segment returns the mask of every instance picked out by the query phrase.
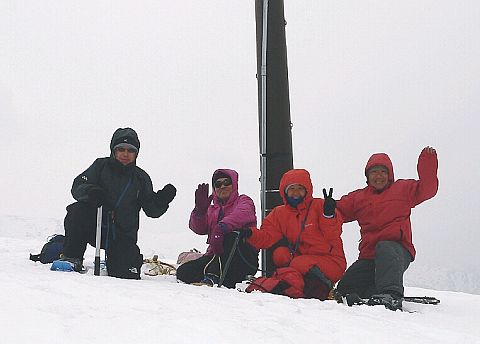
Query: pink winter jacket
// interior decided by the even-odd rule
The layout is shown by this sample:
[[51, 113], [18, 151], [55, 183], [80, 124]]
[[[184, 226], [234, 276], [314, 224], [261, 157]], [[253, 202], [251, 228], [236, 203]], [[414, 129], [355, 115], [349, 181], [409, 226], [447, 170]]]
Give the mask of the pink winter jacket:
[[[248, 195], [238, 195], [238, 172], [228, 169], [219, 169], [214, 172], [213, 176], [220, 172], [229, 176], [232, 181], [232, 192], [228, 200], [223, 204], [214, 191], [213, 193], [213, 205], [210, 205], [206, 214], [202, 215], [196, 214], [195, 208], [191, 213], [189, 223], [189, 228], [197, 234], [202, 235], [208, 234], [207, 243], [209, 243], [212, 232], [218, 222], [223, 222], [226, 226], [227, 232], [247, 226], [250, 227], [256, 227], [256, 220], [255, 207], [252, 199]], [[207, 250], [206, 255], [214, 255], [210, 245]], [[223, 210], [223, 218], [219, 221], [219, 215], [221, 210]]]

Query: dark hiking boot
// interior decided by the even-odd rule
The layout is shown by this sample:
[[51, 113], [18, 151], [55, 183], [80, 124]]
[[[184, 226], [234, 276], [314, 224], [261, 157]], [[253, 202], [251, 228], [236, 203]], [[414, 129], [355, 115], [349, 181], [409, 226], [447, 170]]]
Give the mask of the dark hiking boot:
[[354, 305], [362, 305], [367, 304], [366, 300], [361, 298], [357, 293], [351, 293], [343, 294], [338, 291], [338, 290], [334, 289], [332, 293], [332, 299], [336, 300], [338, 304], [339, 303], [342, 303], [347, 305], [350, 307]]
[[62, 254], [61, 253], [59, 261], [67, 263], [69, 263], [74, 271], [78, 272], [82, 272], [86, 271], [85, 267], [83, 265], [83, 260], [82, 258], [78, 258], [68, 257]]
[[214, 285], [218, 285], [219, 279], [219, 277], [213, 274], [209, 273], [207, 273], [203, 279], [199, 282], [190, 283], [193, 285], [202, 286], [204, 286], [202, 285], [213, 287]]
[[327, 299], [334, 284], [329, 280], [328, 280], [317, 266], [313, 266], [307, 273], [304, 278], [305, 283], [304, 286], [304, 293], [306, 298], [315, 298], [323, 301]]
[[376, 294], [371, 296], [367, 303], [369, 305], [382, 305], [386, 308], [394, 311], [398, 310], [402, 310], [402, 307], [403, 297], [400, 296], [395, 294]]

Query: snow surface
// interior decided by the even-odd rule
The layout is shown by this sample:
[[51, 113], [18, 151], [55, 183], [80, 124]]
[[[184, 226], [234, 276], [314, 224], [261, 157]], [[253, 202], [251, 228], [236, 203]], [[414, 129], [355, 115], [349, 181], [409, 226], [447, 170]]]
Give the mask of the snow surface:
[[[312, 343], [480, 343], [480, 330], [478, 323], [480, 312], [480, 295], [406, 287], [406, 295], [434, 296], [442, 300], [437, 306], [406, 303], [404, 308], [414, 313], [388, 311], [382, 307], [355, 306], [351, 308], [332, 301], [321, 302], [317, 300], [295, 300], [279, 296], [259, 293], [247, 294], [223, 288], [198, 287], [177, 283], [174, 276], [143, 276], [141, 281], [124, 280], [103, 276], [93, 276], [91, 268], [86, 275], [48, 271], [50, 266], [28, 261], [28, 253], [38, 253], [46, 238], [52, 233], [63, 233], [62, 220], [0, 215], [0, 259], [2, 263], [0, 304], [1, 308], [1, 343], [191, 343]], [[162, 243], [148, 240], [142, 248], [142, 253], [155, 251], [155, 247], [164, 248], [170, 253], [178, 242]], [[89, 248], [86, 253], [86, 265], [93, 269], [94, 248]], [[174, 262], [177, 257], [170, 254], [163, 261]], [[149, 233], [141, 230], [140, 235], [148, 238]]]

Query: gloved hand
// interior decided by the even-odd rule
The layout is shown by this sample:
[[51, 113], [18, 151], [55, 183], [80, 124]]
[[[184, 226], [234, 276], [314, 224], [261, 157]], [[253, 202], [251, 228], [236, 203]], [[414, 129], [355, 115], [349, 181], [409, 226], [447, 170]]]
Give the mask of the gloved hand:
[[176, 195], [176, 188], [171, 184], [166, 184], [162, 190], [157, 191], [156, 195], [156, 199], [157, 203], [163, 205], [167, 205], [173, 200]]
[[213, 195], [209, 196], [208, 197], [209, 188], [209, 184], [208, 184], [203, 183], [198, 185], [197, 189], [195, 192], [195, 208], [196, 212], [200, 215], [204, 215], [207, 211], [212, 199]]
[[336, 203], [332, 196], [333, 192], [333, 188], [330, 188], [329, 193], [327, 196], [326, 190], [327, 189], [323, 188], [324, 202], [323, 211], [324, 209], [324, 215], [327, 217], [331, 217], [335, 215]]
[[210, 240], [210, 245], [212, 248], [214, 254], [217, 255], [222, 255], [224, 252], [224, 248], [223, 246], [225, 233], [222, 227], [223, 224], [219, 223], [215, 227], [212, 233], [212, 236]]
[[97, 208], [103, 205], [106, 197], [105, 192], [103, 189], [97, 186], [94, 186], [88, 190], [88, 203], [89, 203]]
[[240, 241], [244, 241], [252, 235], [252, 229], [248, 227], [244, 227], [239, 230]]

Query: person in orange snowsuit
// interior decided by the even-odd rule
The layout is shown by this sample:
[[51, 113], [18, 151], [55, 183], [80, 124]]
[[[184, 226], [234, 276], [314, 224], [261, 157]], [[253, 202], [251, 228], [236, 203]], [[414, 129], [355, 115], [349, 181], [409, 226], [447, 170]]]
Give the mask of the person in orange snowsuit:
[[272, 258], [276, 270], [272, 278], [282, 281], [271, 290], [260, 286], [259, 283], [268, 282], [268, 278], [252, 284], [251, 290], [259, 290], [296, 297], [317, 298], [322, 300], [326, 299], [331, 288], [342, 276], [346, 268], [346, 263], [341, 236], [342, 230], [342, 218], [336, 210], [336, 204], [332, 196], [332, 188], [329, 194], [323, 189], [325, 199], [313, 198], [313, 188], [309, 172], [303, 169], [292, 169], [282, 176], [279, 189], [284, 204], [274, 208], [264, 220], [260, 228], [252, 228], [246, 229], [244, 235], [249, 243], [255, 247], [265, 249], [274, 246]]

